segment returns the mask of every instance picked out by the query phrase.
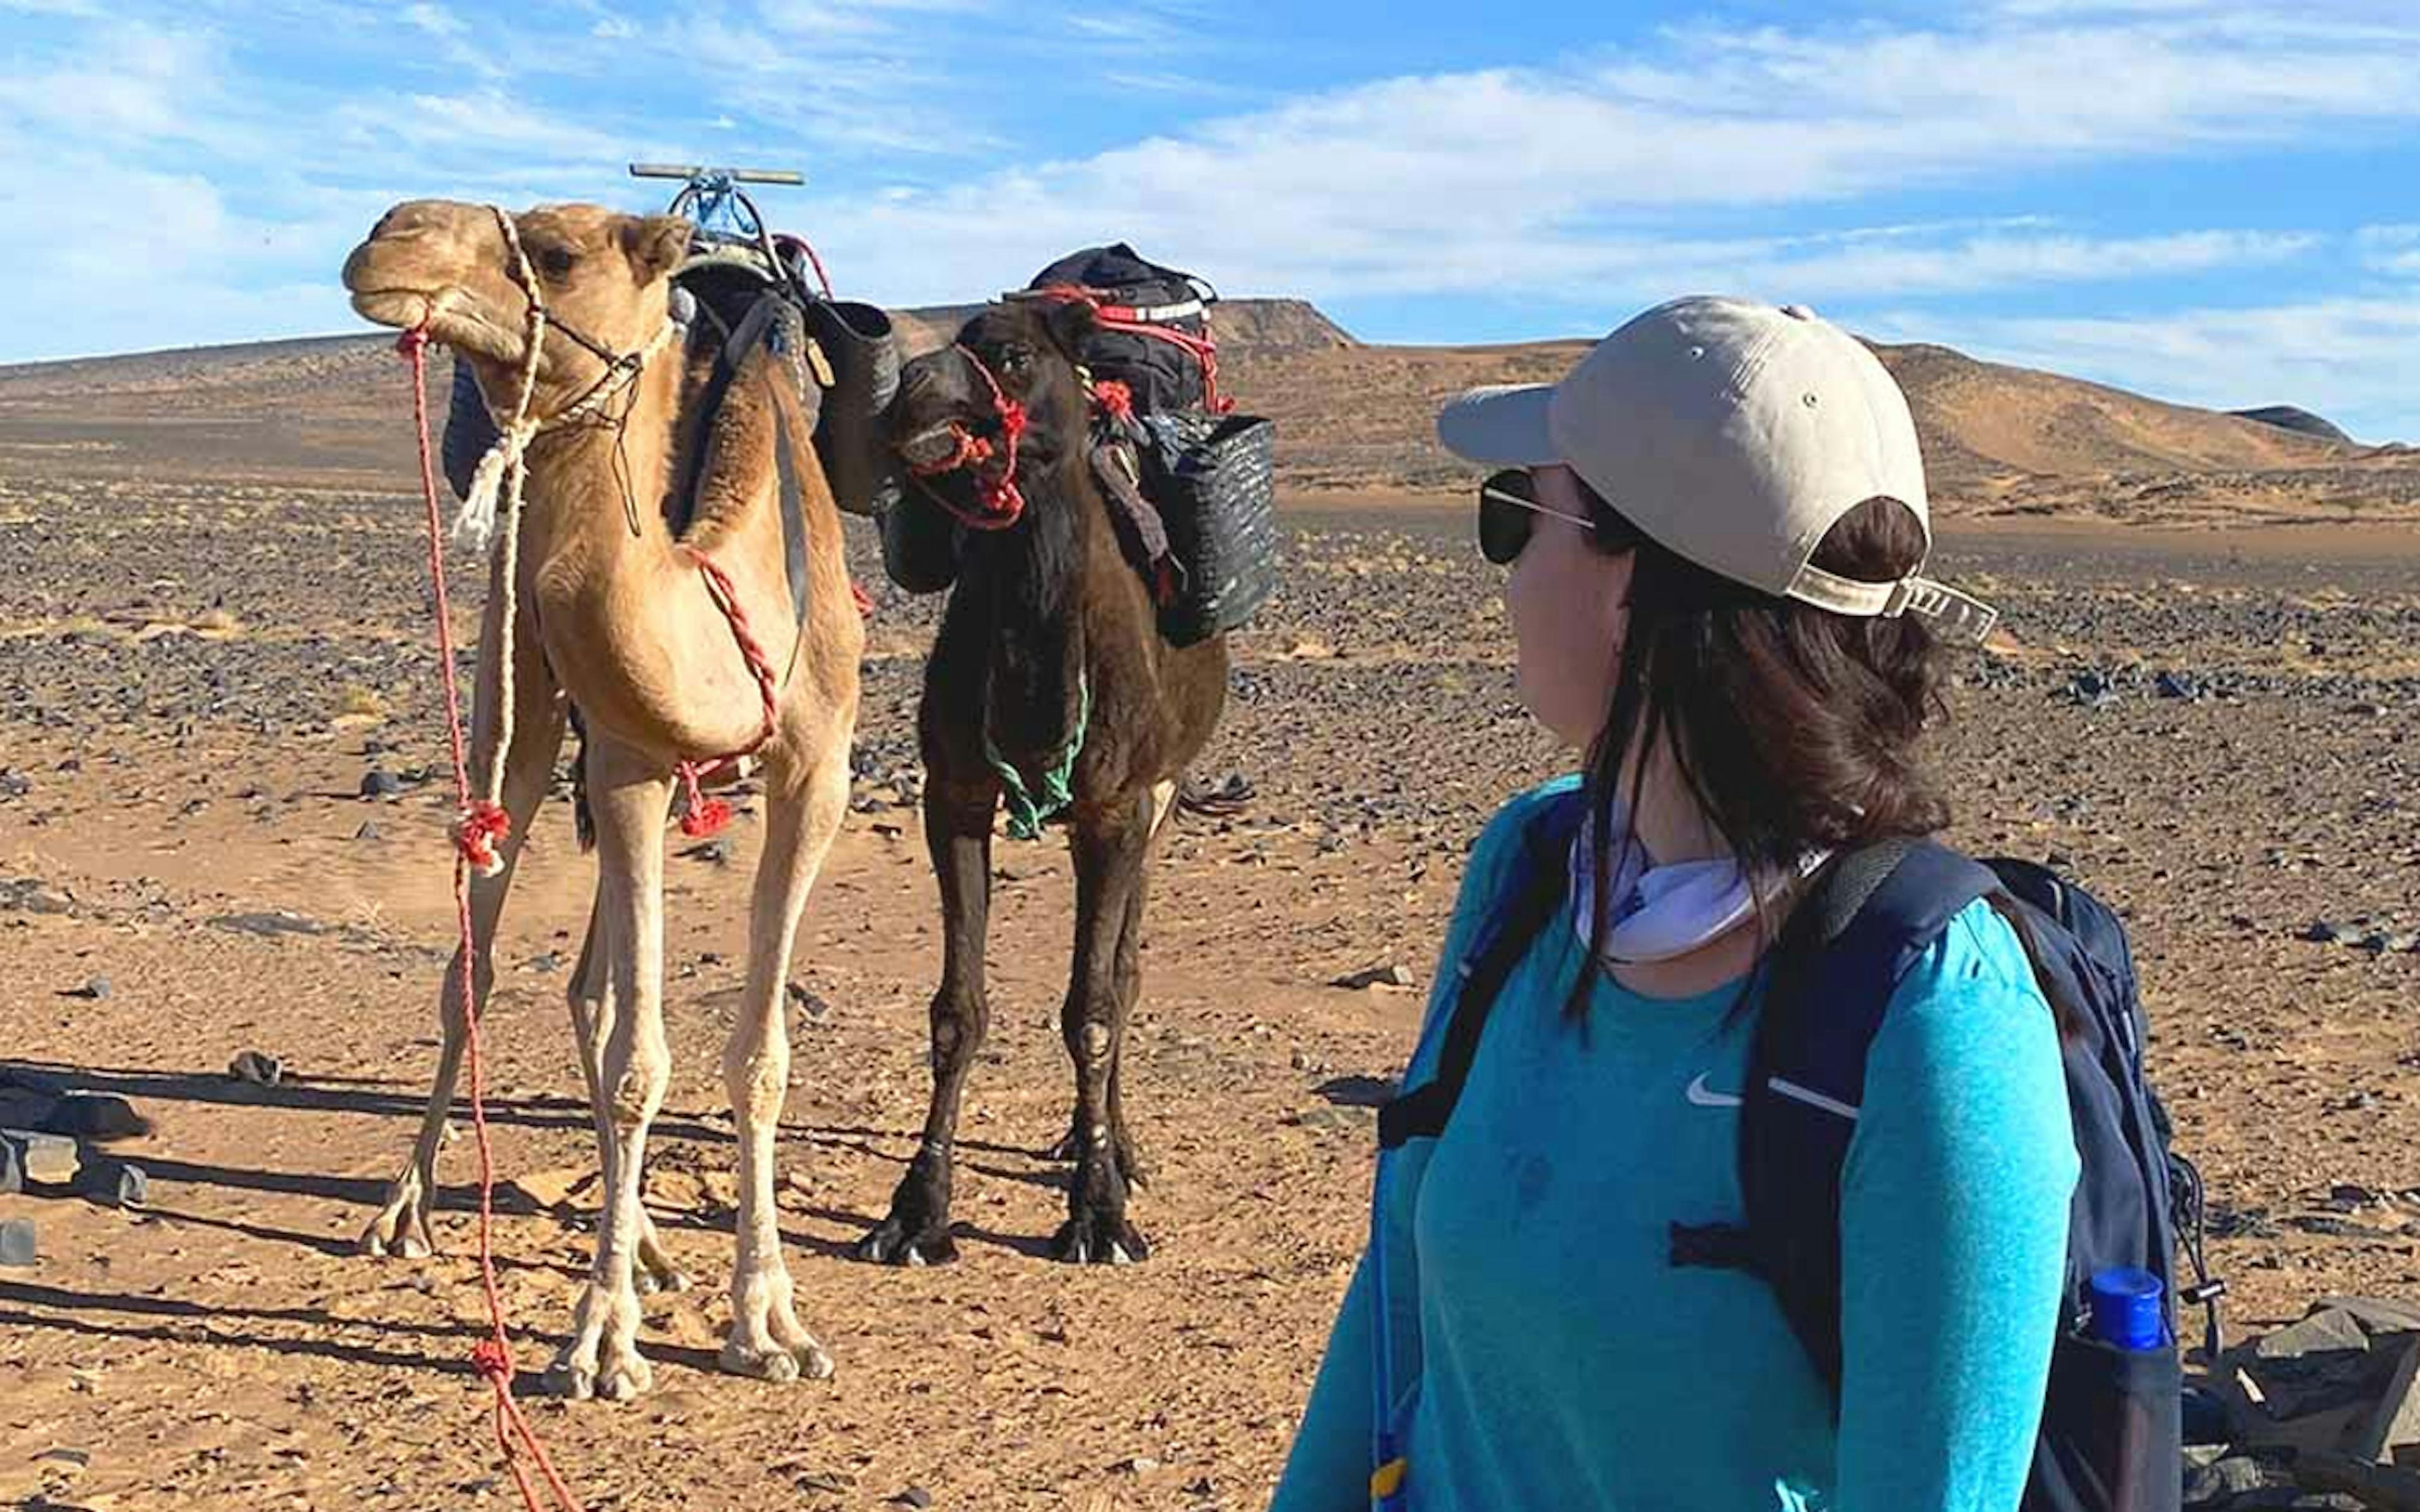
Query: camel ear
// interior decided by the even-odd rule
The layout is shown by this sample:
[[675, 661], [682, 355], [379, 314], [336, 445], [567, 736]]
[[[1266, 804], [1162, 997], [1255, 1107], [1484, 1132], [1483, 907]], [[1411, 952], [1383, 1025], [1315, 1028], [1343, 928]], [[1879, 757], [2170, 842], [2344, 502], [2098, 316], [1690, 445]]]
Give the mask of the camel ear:
[[668, 275], [688, 254], [694, 227], [690, 221], [680, 216], [658, 215], [627, 221], [621, 231], [623, 246], [638, 282], [644, 285]]
[[1098, 326], [1094, 306], [1081, 300], [1070, 300], [1050, 305], [1045, 316], [1045, 323], [1052, 340], [1072, 361], [1081, 362], [1084, 344]]

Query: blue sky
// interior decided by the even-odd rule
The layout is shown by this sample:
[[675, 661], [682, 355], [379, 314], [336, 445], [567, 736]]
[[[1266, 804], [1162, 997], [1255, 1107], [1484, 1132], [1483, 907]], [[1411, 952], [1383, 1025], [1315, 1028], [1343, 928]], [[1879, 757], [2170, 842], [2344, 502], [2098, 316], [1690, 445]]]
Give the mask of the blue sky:
[[1600, 332], [1651, 301], [1712, 289], [1808, 303], [1877, 338], [1931, 341], [2214, 407], [2299, 402], [2369, 440], [2420, 440], [2420, 15], [2412, 0], [1865, 0], [1676, 4], [1136, 0], [1088, 9], [1014, 0], [538, 0], [357, 5], [341, 0], [0, 0], [0, 256], [15, 286], [0, 362], [355, 329], [334, 278], [343, 255], [388, 203], [412, 196], [660, 206], [622, 166], [646, 157], [797, 167], [813, 185], [767, 194], [777, 223], [814, 239], [846, 293], [892, 303], [967, 300], [1016, 285], [1062, 250], [1120, 235], [1237, 293], [1308, 296], [1368, 340], [1481, 341]]

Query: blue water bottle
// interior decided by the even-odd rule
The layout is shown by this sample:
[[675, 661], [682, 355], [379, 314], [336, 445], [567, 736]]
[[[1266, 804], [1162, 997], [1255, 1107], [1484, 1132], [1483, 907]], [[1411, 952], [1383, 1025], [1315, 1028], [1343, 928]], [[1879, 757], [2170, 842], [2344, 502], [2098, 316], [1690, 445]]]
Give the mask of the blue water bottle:
[[2111, 1267], [2096, 1273], [2090, 1279], [2089, 1326], [2093, 1336], [2103, 1343], [2131, 1351], [2152, 1351], [2166, 1346], [2164, 1284], [2156, 1274], [2137, 1267]]
[[[2112, 1267], [2094, 1273], [2089, 1282], [2089, 1328], [2093, 1337], [2105, 1345], [2133, 1353], [2149, 1353], [2167, 1347], [2164, 1284], [2156, 1274], [2137, 1267]], [[2151, 1430], [2146, 1405], [2130, 1392], [2122, 1394], [2115, 1431], [2115, 1461], [2111, 1469], [2111, 1512], [2131, 1512], [2158, 1503], [2140, 1481], [2138, 1473], [2145, 1441]]]

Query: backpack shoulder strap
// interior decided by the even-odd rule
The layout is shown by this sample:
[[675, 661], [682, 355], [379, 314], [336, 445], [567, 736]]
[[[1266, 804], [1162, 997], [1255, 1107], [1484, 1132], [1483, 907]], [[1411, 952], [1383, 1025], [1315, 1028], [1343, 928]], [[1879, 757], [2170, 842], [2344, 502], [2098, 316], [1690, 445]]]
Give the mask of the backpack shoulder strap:
[[1740, 1171], [1747, 1225], [1746, 1248], [1824, 1379], [1837, 1389], [1840, 1374], [1840, 1177], [1863, 1100], [1868, 1054], [1900, 980], [1957, 914], [1999, 885], [1991, 870], [1934, 841], [1901, 840], [1844, 856], [1834, 863], [1794, 916], [1776, 951], [1764, 1003], [1760, 1011], [1742, 1112]]
[[1381, 1149], [1391, 1149], [1415, 1137], [1434, 1137], [1442, 1132], [1466, 1081], [1487, 1015], [1510, 977], [1561, 905], [1567, 893], [1570, 846], [1580, 826], [1586, 799], [1581, 790], [1558, 795], [1528, 822], [1512, 869], [1472, 942], [1454, 967], [1460, 979], [1435, 1069], [1430, 1079], [1392, 1099], [1380, 1109], [1378, 1124]]

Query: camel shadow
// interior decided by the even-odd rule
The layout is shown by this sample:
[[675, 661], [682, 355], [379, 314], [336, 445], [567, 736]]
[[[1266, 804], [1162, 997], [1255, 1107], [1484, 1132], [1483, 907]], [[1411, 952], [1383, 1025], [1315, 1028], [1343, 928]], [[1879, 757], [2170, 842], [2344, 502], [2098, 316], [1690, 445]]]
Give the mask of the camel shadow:
[[[489, 1336], [481, 1324], [427, 1324], [336, 1319], [318, 1308], [251, 1307], [198, 1304], [175, 1298], [80, 1291], [28, 1283], [0, 1282], [0, 1327], [45, 1330], [80, 1336], [173, 1345], [201, 1342], [275, 1354], [458, 1378], [475, 1375], [469, 1346]], [[226, 1331], [206, 1326], [227, 1318], [247, 1322], [324, 1328], [366, 1327], [439, 1341], [459, 1341], [458, 1352], [449, 1355], [252, 1331]], [[655, 1365], [677, 1365], [704, 1374], [721, 1374], [718, 1355], [711, 1350], [649, 1338], [641, 1347]], [[524, 1329], [516, 1341], [552, 1353], [568, 1340], [566, 1335]], [[512, 1391], [518, 1398], [547, 1397], [538, 1371], [523, 1370], [516, 1374]], [[204, 1328], [206, 1340], [196, 1340], [195, 1328]], [[120, 1319], [162, 1319], [157, 1324]]]

